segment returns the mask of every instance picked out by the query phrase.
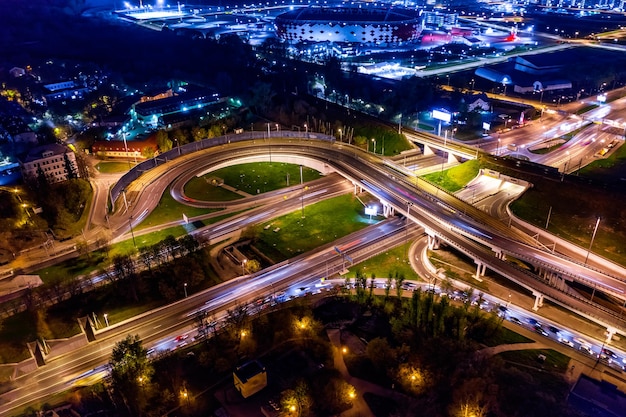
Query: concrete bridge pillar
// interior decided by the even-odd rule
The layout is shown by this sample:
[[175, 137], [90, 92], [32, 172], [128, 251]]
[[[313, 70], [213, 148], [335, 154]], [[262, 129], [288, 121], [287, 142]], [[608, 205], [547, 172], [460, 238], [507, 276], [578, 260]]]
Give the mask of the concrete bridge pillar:
[[433, 250], [435, 250], [439, 249], [440, 245], [440, 243], [439, 238], [435, 235], [428, 234], [427, 238], [428, 240], [428, 249]]
[[354, 183], [354, 195], [362, 193], [364, 189], [363, 188], [363, 187], [356, 183]]
[[424, 156], [429, 156], [435, 154], [434, 150], [432, 148], [425, 144], [424, 146], [424, 150], [423, 152]]
[[607, 344], [611, 342], [613, 336], [617, 333], [617, 329], [610, 327], [608, 327], [606, 333], [606, 339], [605, 343], [607, 343]]
[[452, 163], [453, 164], [459, 162], [459, 159], [453, 153], [449, 152], [448, 151], [447, 161], [448, 163]]
[[536, 311], [541, 307], [543, 306], [543, 300], [544, 296], [541, 294], [537, 292], [533, 292], [534, 297], [535, 295], [535, 300], [534, 305], [532, 309], [535, 311]]
[[394, 215], [395, 211], [393, 207], [388, 204], [388, 203], [381, 201], [381, 202], [383, 209], [383, 216], [387, 218]]
[[503, 261], [506, 260], [506, 254], [500, 250], [494, 250], [496, 258], [503, 260]]
[[481, 277], [485, 275], [486, 271], [486, 265], [479, 261], [476, 261], [477, 267], [476, 274], [472, 277], [480, 282], [482, 282], [482, 281]]

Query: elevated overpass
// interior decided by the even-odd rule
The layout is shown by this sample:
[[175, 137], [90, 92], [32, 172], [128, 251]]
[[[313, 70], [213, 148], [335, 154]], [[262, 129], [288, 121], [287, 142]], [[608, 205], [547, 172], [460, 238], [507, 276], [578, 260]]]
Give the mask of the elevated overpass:
[[626, 322], [616, 313], [581, 297], [563, 285], [554, 285], [554, 281], [505, 261], [507, 255], [524, 260], [539, 270], [565, 275], [569, 278], [626, 301], [626, 281], [572, 259], [547, 251], [529, 236], [496, 220], [470, 205], [440, 190], [433, 185], [409, 175], [402, 169], [378, 157], [348, 145], [335, 143], [333, 138], [324, 135], [292, 132], [272, 132], [271, 139], [259, 132], [212, 139], [205, 143], [191, 143], [163, 154], [157, 159], [146, 161], [124, 176], [111, 193], [112, 197], [117, 195], [143, 172], [169, 159], [190, 155], [200, 150], [214, 146], [210, 153], [199, 151], [197, 157], [215, 161], [229, 159], [234, 163], [254, 155], [258, 158], [300, 157], [304, 164], [306, 159], [317, 160], [350, 180], [356, 188], [364, 189], [380, 199], [389, 214], [398, 211], [423, 227], [429, 233], [432, 247], [436, 248], [438, 242], [443, 242], [469, 256], [477, 265], [477, 279], [487, 267], [531, 291], [536, 297], [536, 308], [540, 307], [544, 297], [604, 326], [612, 333], [626, 330]]

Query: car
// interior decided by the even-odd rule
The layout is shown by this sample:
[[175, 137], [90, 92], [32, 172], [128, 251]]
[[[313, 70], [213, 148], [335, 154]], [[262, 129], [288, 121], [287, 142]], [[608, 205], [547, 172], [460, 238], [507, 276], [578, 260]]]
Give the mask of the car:
[[563, 344], [572, 348], [574, 348], [574, 343], [570, 340], [564, 337], [559, 337], [558, 341]]
[[189, 336], [188, 334], [184, 334], [182, 335], [176, 336], [175, 340], [176, 342], [180, 342], [187, 339]]
[[609, 364], [613, 363], [612, 362], [612, 358], [609, 356], [603, 353], [601, 353], [598, 355], [598, 359], [603, 362]]
[[590, 344], [590, 343], [583, 339], [579, 338], [573, 338], [573, 341], [581, 345], [589, 346]]
[[539, 322], [533, 318], [528, 318], [527, 320], [529, 324], [531, 324], [533, 326], [539, 325]]
[[504, 312], [502, 313], [506, 313], [508, 310], [509, 309], [505, 306], [499, 305], [501, 306], [498, 306], [499, 311]]
[[553, 334], [558, 334], [560, 330], [557, 328], [553, 326], [549, 326], [548, 328], [550, 332], [555, 333]]
[[593, 352], [591, 348], [587, 345], [582, 344], [579, 346], [579, 350], [584, 353], [589, 355], [593, 355]]
[[617, 359], [617, 355], [612, 351], [606, 348], [603, 348], [602, 351], [602, 353], [613, 359]]
[[514, 317], [510, 317], [510, 321], [515, 324], [520, 325], [522, 325], [522, 323], [518, 318]]
[[549, 336], [547, 332], [546, 332], [541, 325], [537, 324], [536, 326], [535, 324], [535, 331], [540, 334], [546, 337]]

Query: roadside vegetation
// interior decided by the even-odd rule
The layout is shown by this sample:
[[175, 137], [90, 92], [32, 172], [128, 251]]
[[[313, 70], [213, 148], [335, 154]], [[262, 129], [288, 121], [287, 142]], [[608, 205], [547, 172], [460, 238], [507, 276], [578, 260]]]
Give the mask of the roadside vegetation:
[[[332, 296], [300, 298], [287, 303], [255, 309], [242, 305], [233, 307], [217, 326], [210, 314], [202, 313], [194, 319], [199, 335], [195, 344], [147, 357], [147, 350], [136, 337], [130, 336], [115, 346], [111, 359], [112, 378], [89, 387], [71, 389], [65, 398], [81, 413], [116, 409], [122, 415], [164, 416], [170, 410], [178, 416], [209, 415], [220, 407], [215, 394], [222, 393], [231, 399], [238, 394], [233, 387], [232, 368], [250, 358], [260, 360], [267, 370], [269, 385], [249, 401], [264, 404], [271, 398], [285, 409], [297, 409], [300, 416], [312, 417], [342, 413], [352, 407], [355, 389], [333, 365], [333, 349], [339, 349], [350, 375], [377, 384], [386, 401], [379, 395], [365, 395], [365, 401], [381, 416], [410, 416], [417, 408], [430, 417], [485, 415], [498, 410], [512, 416], [519, 411], [536, 417], [573, 415], [566, 404], [568, 387], [562, 375], [570, 358], [553, 351], [520, 350], [491, 357], [476, 354], [483, 346], [527, 342], [531, 340], [503, 327], [502, 320], [494, 313], [486, 313], [467, 302], [457, 303], [418, 290], [405, 297], [396, 295], [374, 296], [358, 288]], [[332, 344], [326, 334], [340, 323], [339, 346]], [[547, 356], [544, 362], [536, 361], [539, 354]]]
[[250, 239], [255, 247], [262, 253], [276, 263], [308, 251], [359, 230], [370, 224], [369, 217], [364, 214], [364, 206], [354, 195], [344, 195], [319, 202], [313, 205], [307, 206], [303, 209], [252, 227], [244, 233], [244, 238]]
[[[226, 167], [192, 179], [185, 186], [185, 193], [191, 198], [204, 201], [225, 201], [243, 197], [235, 193], [229, 192], [211, 184], [211, 179], [216, 178], [223, 180], [224, 184], [252, 195], [271, 191], [300, 184], [300, 166], [295, 164], [262, 162], [249, 163]], [[317, 171], [307, 167], [303, 167], [303, 181], [308, 182], [320, 178], [321, 174]]]
[[449, 192], [453, 193], [463, 188], [468, 183], [477, 176], [481, 166], [480, 162], [477, 160], [470, 160], [461, 164], [445, 170], [432, 173], [423, 176], [423, 178], [435, 184]]

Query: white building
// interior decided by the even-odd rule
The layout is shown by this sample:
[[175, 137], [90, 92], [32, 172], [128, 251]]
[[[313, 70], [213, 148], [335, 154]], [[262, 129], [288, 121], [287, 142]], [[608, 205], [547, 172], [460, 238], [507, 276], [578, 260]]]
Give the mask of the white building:
[[[50, 144], [33, 148], [26, 157], [22, 165], [23, 178], [37, 178], [39, 175], [39, 167], [50, 183], [62, 182], [72, 177], [78, 177], [79, 173], [74, 152], [62, 145], [58, 144]], [[72, 172], [67, 172], [69, 168]]]

